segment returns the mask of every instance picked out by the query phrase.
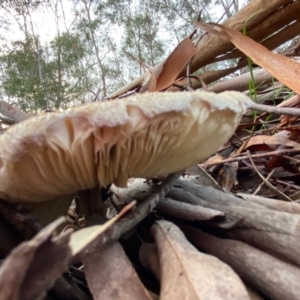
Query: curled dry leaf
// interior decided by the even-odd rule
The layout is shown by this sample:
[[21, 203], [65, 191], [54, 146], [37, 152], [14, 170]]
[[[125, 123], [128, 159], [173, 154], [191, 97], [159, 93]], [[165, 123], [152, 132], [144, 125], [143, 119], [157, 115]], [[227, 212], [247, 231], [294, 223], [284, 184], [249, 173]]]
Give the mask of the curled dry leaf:
[[91, 103], [62, 113], [53, 113], [31, 118], [10, 128], [0, 136], [0, 197], [8, 200], [22, 202], [39, 202], [93, 188], [99, 185], [104, 188], [113, 183], [119, 186], [126, 186], [129, 177], [150, 177], [163, 176], [183, 169], [207, 158], [229, 139], [238, 125], [243, 114], [252, 101], [243, 94], [235, 92], [227, 92], [219, 94], [204, 92], [182, 92], [180, 93], [150, 93], [140, 94], [121, 100], [106, 102]]
[[300, 73], [300, 63], [293, 59], [284, 56], [279, 54], [276, 54], [266, 48], [253, 40], [237, 31], [223, 25], [217, 24], [212, 24], [220, 30], [214, 29], [208, 25], [200, 22], [196, 22], [196, 26], [197, 26], [208, 32], [230, 41], [240, 50], [246, 55], [250, 57], [255, 63], [262, 67], [275, 77], [280, 81], [297, 93], [300, 93], [300, 85], [299, 81]]
[[194, 55], [197, 51], [192, 41], [188, 37], [181, 41], [165, 61], [161, 62], [150, 70], [148, 70], [141, 76], [130, 83], [121, 88], [107, 97], [108, 99], [112, 99], [117, 97], [130, 91], [139, 86], [141, 86], [140, 92], [150, 91], [149, 92], [155, 91], [159, 91], [167, 88], [174, 83], [179, 74], [186, 66], [189, 61]]
[[200, 299], [213, 299], [217, 300], [234, 299], [240, 300], [249, 298], [248, 294], [243, 284], [239, 278], [231, 268], [214, 257], [200, 252], [193, 246], [189, 243], [177, 226], [167, 221], [159, 221], [154, 224], [152, 228], [152, 232], [154, 236], [158, 251], [160, 266], [161, 288], [160, 299], [189, 299], [193, 300]]
[[108, 300], [112, 299], [115, 300], [119, 299], [130, 300], [152, 300], [152, 299], [148, 292], [141, 282], [132, 265], [125, 253], [121, 245], [117, 242], [116, 242], [106, 247], [101, 251], [93, 253], [86, 257], [83, 261], [87, 282], [94, 300], [101, 300], [103, 299]]
[[155, 91], [159, 91], [164, 89], [168, 87], [175, 82], [178, 75], [186, 66], [190, 59], [194, 56], [197, 51], [192, 41], [188, 37], [181, 41], [178, 45], [163, 64], [157, 78], [156, 87]]
[[238, 151], [237, 155], [238, 154], [248, 149], [252, 151], [259, 151], [274, 150], [278, 149], [279, 146], [283, 145], [290, 148], [300, 149], [300, 144], [296, 142], [289, 139], [289, 132], [287, 131], [281, 131], [277, 134], [273, 135], [259, 135], [253, 136], [242, 145]]
[[35, 236], [32, 240], [24, 242], [14, 249], [4, 262], [0, 269], [0, 300], [8, 300], [6, 299], [14, 300], [23, 299], [21, 300], [43, 299], [47, 290], [51, 287], [59, 276], [68, 269], [68, 265], [71, 257], [71, 252], [68, 244], [70, 233], [66, 233], [58, 236], [54, 236], [54, 231], [65, 221], [64, 218], [60, 218], [46, 227]]

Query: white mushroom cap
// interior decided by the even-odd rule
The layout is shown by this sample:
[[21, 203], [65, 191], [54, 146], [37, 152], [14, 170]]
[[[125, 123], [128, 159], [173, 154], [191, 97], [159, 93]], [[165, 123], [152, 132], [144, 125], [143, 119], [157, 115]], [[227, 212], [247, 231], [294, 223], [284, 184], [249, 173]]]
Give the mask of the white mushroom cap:
[[191, 92], [167, 93], [140, 94], [121, 100], [88, 104], [63, 113], [51, 113], [31, 118], [10, 128], [7, 132], [0, 136], [0, 197], [12, 201], [38, 202], [92, 188], [99, 184], [104, 187], [111, 183], [124, 187], [129, 177], [152, 177], [170, 174], [202, 161], [212, 154], [229, 139], [234, 132], [246, 108], [253, 102], [243, 94], [235, 92], [227, 92], [220, 94], [204, 92]]

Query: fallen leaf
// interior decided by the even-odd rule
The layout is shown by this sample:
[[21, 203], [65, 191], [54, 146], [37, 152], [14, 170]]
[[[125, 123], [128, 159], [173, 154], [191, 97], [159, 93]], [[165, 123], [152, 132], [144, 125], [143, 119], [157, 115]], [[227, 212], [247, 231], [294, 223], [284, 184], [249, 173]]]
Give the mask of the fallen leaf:
[[131, 263], [127, 257], [121, 245], [117, 241], [101, 251], [90, 254], [83, 261], [87, 282], [94, 300], [101, 300], [103, 299], [108, 300], [112, 299], [115, 300], [119, 299], [126, 300], [135, 300], [152, 299], [146, 288], [143, 285], [140, 280]]
[[160, 91], [168, 87], [173, 84], [179, 74], [184, 68], [192, 57], [196, 54], [197, 51], [192, 41], [188, 37], [181, 41], [178, 45], [173, 51], [162, 65], [162, 69], [157, 76], [156, 88], [155, 91]]
[[300, 75], [300, 63], [293, 59], [284, 56], [280, 54], [276, 54], [269, 50], [265, 47], [239, 32], [232, 29], [223, 25], [217, 24], [212, 24], [221, 30], [219, 31], [214, 29], [208, 25], [200, 22], [194, 23], [199, 27], [208, 32], [230, 41], [240, 50], [246, 55], [252, 59], [255, 63], [265, 69], [281, 82], [297, 93], [300, 93], [300, 85], [299, 81]]
[[253, 136], [241, 146], [237, 153], [238, 154], [240, 154], [241, 150], [245, 151], [246, 150], [257, 151], [276, 150], [279, 146], [284, 145], [287, 147], [296, 148], [300, 148], [300, 144], [291, 140], [289, 140], [288, 132], [287, 131], [285, 132], [281, 131], [280, 134], [272, 135], [273, 136], [263, 135], [259, 135]]
[[184, 235], [176, 225], [166, 221], [157, 221], [152, 228], [152, 232], [154, 236], [158, 251], [160, 266], [161, 286], [160, 299], [189, 299], [193, 300], [200, 299], [212, 299], [216, 300], [235, 299], [250, 299], [243, 284], [239, 278], [230, 267], [214, 257], [200, 252], [192, 245], [188, 242]]
[[43, 299], [47, 290], [52, 287], [55, 281], [63, 272], [67, 271], [69, 262], [71, 257], [71, 253], [68, 244], [70, 232], [55, 237], [54, 231], [65, 222], [65, 218], [60, 218], [47, 226], [36, 235], [32, 240], [24, 242], [14, 249], [4, 262], [0, 269], [0, 300], [16, 300], [23, 299], [21, 300]]
[[101, 234], [104, 232], [113, 224], [119, 219], [129, 210], [136, 204], [136, 201], [133, 201], [125, 207], [121, 211], [120, 213], [102, 225], [97, 225], [84, 228], [73, 233], [70, 238], [69, 245], [72, 251], [72, 256], [74, 257], [81, 254], [82, 253], [84, 253], [85, 248], [92, 243], [98, 238], [100, 238]]

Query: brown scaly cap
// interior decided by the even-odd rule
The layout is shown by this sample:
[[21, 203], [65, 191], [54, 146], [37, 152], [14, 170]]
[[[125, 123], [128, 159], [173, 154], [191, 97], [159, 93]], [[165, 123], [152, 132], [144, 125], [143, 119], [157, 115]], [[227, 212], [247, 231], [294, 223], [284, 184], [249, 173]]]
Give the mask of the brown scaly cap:
[[236, 92], [227, 92], [220, 94], [204, 92], [191, 92], [169, 93], [147, 93], [109, 102], [92, 103], [61, 113], [51, 113], [31, 118], [10, 128], [0, 138], [0, 197], [12, 201], [38, 202], [92, 188], [99, 184], [104, 187], [111, 183], [125, 187], [129, 177], [152, 177], [166, 175], [202, 161], [212, 154], [229, 139], [234, 132], [245, 110], [253, 102], [244, 95]]

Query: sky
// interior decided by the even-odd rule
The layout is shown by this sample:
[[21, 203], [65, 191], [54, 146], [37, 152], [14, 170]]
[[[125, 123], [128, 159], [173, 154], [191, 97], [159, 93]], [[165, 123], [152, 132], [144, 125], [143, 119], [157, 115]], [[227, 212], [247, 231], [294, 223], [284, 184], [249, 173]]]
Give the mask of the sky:
[[[52, 7], [40, 9], [37, 11], [31, 13], [33, 27], [35, 33], [39, 35], [42, 41], [49, 41], [57, 35], [57, 31], [55, 13], [54, 11], [55, 7], [54, 4]], [[61, 31], [65, 31], [65, 28], [71, 26], [73, 20], [72, 7], [72, 2], [68, 0], [63, 0], [63, 11], [60, 5], [58, 5], [59, 26]], [[11, 24], [9, 31], [1, 30], [1, 34], [6, 40], [11, 40], [13, 36], [13, 40], [22, 39], [24, 38], [24, 33], [20, 29], [18, 23], [14, 17], [0, 9], [0, 18], [4, 15], [8, 18]], [[22, 22], [22, 19], [19, 20]]]
[[[58, 3], [57, 7], [59, 19], [58, 23], [61, 31], [65, 31], [66, 27], [72, 26], [74, 16], [72, 13], [72, 1], [68, 0], [60, 0], [58, 1], [54, 0], [49, 2], [52, 3], [51, 7], [41, 10], [32, 13], [32, 21], [35, 33], [38, 34], [42, 41], [43, 42], [49, 41], [54, 38], [57, 34], [56, 20], [54, 11], [55, 7], [55, 3]], [[4, 37], [6, 41], [7, 40], [15, 40], [24, 38], [24, 35], [20, 29], [18, 24], [14, 18], [5, 12], [0, 8], [0, 18], [4, 15], [9, 18], [11, 24], [9, 32], [2, 29], [0, 35]], [[223, 10], [220, 5], [215, 7], [213, 12], [216, 19], [222, 16]], [[240, 0], [242, 6], [246, 0]], [[62, 2], [63, 4], [63, 11], [62, 8]]]

